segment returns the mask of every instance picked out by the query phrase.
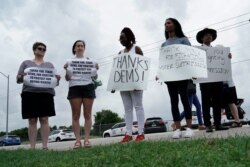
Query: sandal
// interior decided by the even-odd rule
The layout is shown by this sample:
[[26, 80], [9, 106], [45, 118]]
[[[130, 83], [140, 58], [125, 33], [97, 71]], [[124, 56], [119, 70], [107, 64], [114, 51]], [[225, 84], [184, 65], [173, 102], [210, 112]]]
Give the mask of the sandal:
[[87, 141], [84, 141], [84, 147], [86, 148], [90, 148], [91, 146], [91, 142], [90, 144], [89, 140], [85, 140]]
[[232, 128], [242, 127], [242, 126], [241, 122], [233, 122], [231, 126], [229, 127]]
[[78, 142], [75, 142], [73, 149], [77, 149], [82, 147], [82, 145], [80, 141], [76, 141]]

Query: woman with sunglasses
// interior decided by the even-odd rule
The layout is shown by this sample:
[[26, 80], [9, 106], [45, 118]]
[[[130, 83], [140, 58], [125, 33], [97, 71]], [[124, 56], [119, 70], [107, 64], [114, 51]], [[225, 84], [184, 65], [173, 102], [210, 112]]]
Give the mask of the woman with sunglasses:
[[[55, 69], [52, 63], [44, 61], [44, 58], [46, 50], [46, 45], [41, 42], [35, 42], [33, 45], [33, 52], [35, 56], [33, 60], [27, 60], [23, 61], [19, 69], [17, 76], [17, 83], [24, 83], [23, 86], [21, 95], [22, 101], [22, 119], [28, 119], [28, 134], [31, 148], [35, 148], [36, 144], [37, 132], [37, 123], [39, 119], [41, 131], [42, 147], [44, 149], [48, 149], [47, 145], [49, 132], [50, 131], [49, 126], [49, 117], [55, 116], [54, 98], [55, 94], [54, 88], [45, 88], [25, 85], [24, 81], [25, 69], [32, 67], [37, 68], [48, 68]], [[55, 76], [59, 84], [60, 77], [59, 75], [55, 75]]]
[[99, 68], [98, 64], [94, 62], [88, 57], [84, 55], [85, 49], [85, 42], [82, 40], [77, 40], [73, 45], [72, 50], [73, 56], [74, 54], [73, 60], [76, 61], [86, 61], [93, 64], [94, 69], [93, 67], [92, 69], [95, 76], [89, 77], [91, 76], [83, 74], [78, 78], [74, 77], [69, 67], [69, 63], [67, 62], [64, 66], [65, 71], [66, 69], [66, 73], [65, 77], [66, 81], [69, 81], [69, 88], [68, 95], [67, 99], [69, 100], [71, 106], [72, 112], [72, 125], [74, 133], [76, 137], [76, 141], [74, 145], [74, 149], [80, 148], [82, 146], [81, 142], [80, 129], [80, 125], [79, 121], [81, 112], [81, 108], [83, 105], [83, 115], [85, 120], [84, 127], [84, 133], [85, 131], [84, 140], [84, 144], [83, 142], [84, 147], [91, 147], [91, 144], [89, 140], [90, 136], [90, 133], [92, 125], [92, 107], [96, 96], [95, 91], [95, 87], [92, 78], [96, 76], [97, 76], [96, 72]]

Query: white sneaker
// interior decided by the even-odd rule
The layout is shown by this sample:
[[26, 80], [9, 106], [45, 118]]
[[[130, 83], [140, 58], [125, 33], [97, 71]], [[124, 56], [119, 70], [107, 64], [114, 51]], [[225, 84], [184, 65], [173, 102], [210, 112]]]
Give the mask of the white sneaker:
[[184, 137], [187, 138], [191, 138], [192, 137], [194, 133], [192, 129], [188, 128], [186, 128], [186, 130], [184, 134]]
[[173, 136], [171, 137], [174, 139], [179, 139], [181, 137], [181, 133], [180, 129], [176, 129], [174, 132]]

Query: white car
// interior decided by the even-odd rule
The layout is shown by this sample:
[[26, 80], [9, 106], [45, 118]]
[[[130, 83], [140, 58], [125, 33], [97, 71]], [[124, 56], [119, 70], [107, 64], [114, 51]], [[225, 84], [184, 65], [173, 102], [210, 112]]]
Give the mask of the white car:
[[56, 142], [70, 140], [75, 140], [76, 138], [72, 130], [64, 129], [58, 129], [60, 130], [55, 130], [50, 133], [48, 138], [48, 142]]
[[[125, 122], [120, 122], [122, 123], [118, 123], [111, 127], [111, 129], [109, 129], [103, 132], [103, 137], [105, 138], [107, 137], [122, 136], [126, 134], [126, 126]], [[134, 122], [133, 123], [132, 132], [133, 134], [137, 134], [138, 132], [138, 125], [136, 121]]]

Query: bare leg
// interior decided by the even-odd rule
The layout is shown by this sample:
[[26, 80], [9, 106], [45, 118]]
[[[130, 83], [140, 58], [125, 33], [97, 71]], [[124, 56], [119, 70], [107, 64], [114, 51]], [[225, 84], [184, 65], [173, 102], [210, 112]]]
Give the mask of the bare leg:
[[174, 122], [175, 124], [176, 129], [181, 129], [181, 126], [180, 121], [176, 121]]
[[233, 116], [235, 121], [238, 122], [240, 122], [238, 112], [237, 105], [236, 107], [235, 103], [230, 103], [232, 104], [228, 104], [231, 112]]
[[72, 126], [74, 133], [76, 137], [76, 142], [80, 142], [81, 141], [80, 132], [80, 124], [79, 122], [81, 109], [82, 101], [82, 99], [78, 98], [73, 98], [75, 99], [71, 99], [70, 102], [72, 110]]
[[85, 122], [84, 127], [85, 131], [84, 140], [84, 141], [88, 141], [90, 136], [90, 132], [92, 124], [92, 118], [91, 120], [92, 113], [91, 115], [92, 111], [92, 108], [94, 100], [95, 99], [85, 98], [83, 99], [84, 113]]
[[42, 144], [42, 148], [47, 148], [48, 138], [49, 133], [50, 129], [49, 128], [48, 117], [39, 117], [39, 119], [41, 127], [41, 132]]
[[37, 118], [31, 118], [27, 121], [29, 121], [28, 124], [29, 122], [28, 133], [29, 139], [31, 147], [31, 148], [35, 148], [37, 135]]
[[191, 129], [192, 127], [192, 119], [186, 119], [187, 127]]

